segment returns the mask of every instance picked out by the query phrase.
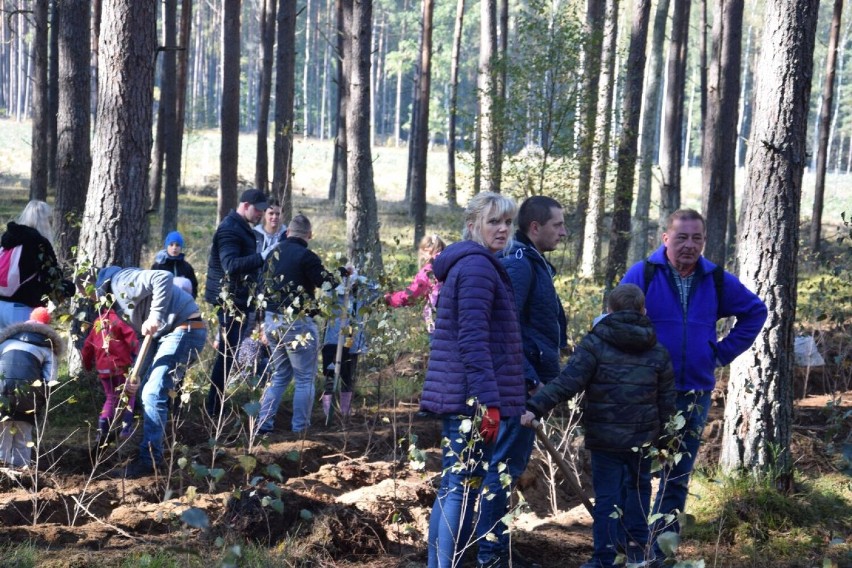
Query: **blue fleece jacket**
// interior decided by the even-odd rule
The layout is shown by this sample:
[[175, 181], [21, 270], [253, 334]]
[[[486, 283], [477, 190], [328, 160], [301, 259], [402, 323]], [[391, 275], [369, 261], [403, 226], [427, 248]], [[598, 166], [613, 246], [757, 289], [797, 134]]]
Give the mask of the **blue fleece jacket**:
[[[647, 260], [656, 266], [652, 280], [646, 287], [644, 280], [644, 261], [637, 262], [627, 272], [620, 283], [633, 283], [646, 291], [646, 313], [653, 323], [659, 340], [670, 352], [675, 372], [675, 384], [678, 391], [711, 391], [715, 385], [714, 369], [718, 363], [725, 367], [752, 345], [767, 317], [767, 309], [762, 300], [749, 290], [731, 273], [725, 272], [720, 301], [718, 301], [712, 273], [717, 266], [702, 256], [696, 265], [695, 278], [688, 301], [688, 311], [684, 313], [665, 253], [666, 249], [663, 244]], [[719, 319], [736, 316], [736, 323], [724, 338], [717, 340], [716, 323]]]

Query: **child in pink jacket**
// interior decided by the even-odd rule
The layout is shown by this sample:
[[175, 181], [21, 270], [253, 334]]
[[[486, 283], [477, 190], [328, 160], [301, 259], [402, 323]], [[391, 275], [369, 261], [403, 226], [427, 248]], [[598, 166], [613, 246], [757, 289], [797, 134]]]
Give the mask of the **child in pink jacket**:
[[436, 280], [432, 272], [432, 261], [443, 251], [446, 246], [443, 240], [436, 234], [424, 236], [419, 245], [418, 262], [421, 267], [410, 285], [404, 290], [385, 294], [385, 300], [388, 305], [395, 308], [411, 305], [415, 299], [426, 297], [428, 301], [424, 304], [423, 317], [427, 325], [427, 329], [430, 335], [434, 330], [434, 321], [433, 314], [436, 309], [441, 283]]
[[[106, 397], [99, 418], [97, 438], [100, 443], [106, 442], [111, 424], [119, 409], [120, 398], [128, 371], [132, 365], [139, 349], [139, 342], [134, 329], [112, 310], [106, 310], [96, 319], [82, 349], [83, 366], [88, 370], [96, 369]], [[135, 396], [131, 395], [127, 407], [122, 415], [122, 426], [119, 436], [124, 439], [131, 435], [133, 430], [133, 411]]]

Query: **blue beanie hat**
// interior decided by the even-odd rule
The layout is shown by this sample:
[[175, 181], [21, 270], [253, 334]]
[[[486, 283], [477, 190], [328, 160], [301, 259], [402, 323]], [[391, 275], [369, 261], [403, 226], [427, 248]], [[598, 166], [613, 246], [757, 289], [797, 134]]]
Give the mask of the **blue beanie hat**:
[[184, 240], [180, 232], [176, 231], [172, 231], [166, 236], [164, 244], [164, 248], [167, 248], [171, 243], [176, 243], [183, 248], [185, 247]]

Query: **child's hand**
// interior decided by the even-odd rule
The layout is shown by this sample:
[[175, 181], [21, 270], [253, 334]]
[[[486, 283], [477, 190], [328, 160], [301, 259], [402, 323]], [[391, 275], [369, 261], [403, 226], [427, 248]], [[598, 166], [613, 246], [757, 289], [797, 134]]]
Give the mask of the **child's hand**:
[[128, 396], [132, 396], [136, 394], [138, 390], [139, 384], [135, 381], [129, 381], [125, 383], [125, 392]]
[[526, 411], [520, 418], [520, 422], [522, 426], [529, 427], [533, 427], [532, 422], [537, 419], [534, 414], [530, 411]]

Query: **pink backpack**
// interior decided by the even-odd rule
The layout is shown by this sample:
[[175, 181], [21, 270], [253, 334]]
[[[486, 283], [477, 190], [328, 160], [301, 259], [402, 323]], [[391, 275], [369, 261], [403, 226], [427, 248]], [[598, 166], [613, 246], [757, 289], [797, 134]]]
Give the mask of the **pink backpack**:
[[21, 285], [35, 278], [37, 274], [34, 273], [22, 281], [21, 276], [19, 263], [22, 252], [23, 245], [19, 245], [9, 249], [0, 247], [0, 296], [9, 297], [15, 294]]

